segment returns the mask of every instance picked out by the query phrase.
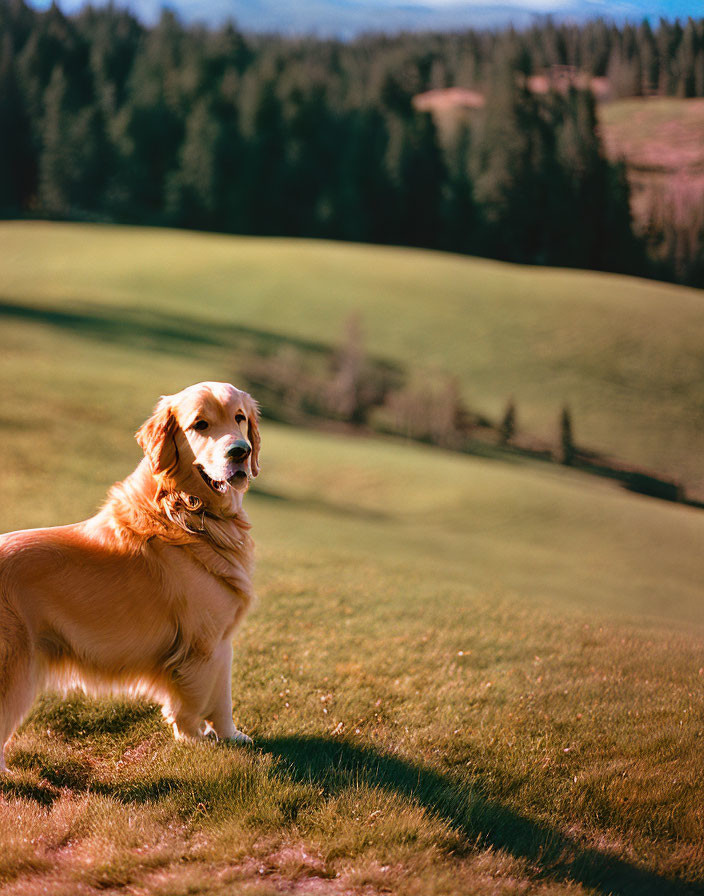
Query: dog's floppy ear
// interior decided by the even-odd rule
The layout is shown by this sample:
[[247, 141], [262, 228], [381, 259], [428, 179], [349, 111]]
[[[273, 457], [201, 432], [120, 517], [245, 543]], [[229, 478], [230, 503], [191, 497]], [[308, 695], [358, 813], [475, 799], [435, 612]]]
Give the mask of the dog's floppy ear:
[[177, 427], [177, 422], [172, 409], [169, 396], [162, 396], [152, 415], [134, 435], [149, 461], [154, 474], [170, 474], [174, 472], [178, 464], [178, 451], [174, 437]]
[[251, 472], [253, 477], [257, 476], [259, 472], [259, 455], [261, 442], [258, 425], [259, 415], [259, 410], [258, 405], [252, 399], [250, 412], [248, 415], [248, 439], [252, 447], [251, 457], [250, 461], [251, 465]]

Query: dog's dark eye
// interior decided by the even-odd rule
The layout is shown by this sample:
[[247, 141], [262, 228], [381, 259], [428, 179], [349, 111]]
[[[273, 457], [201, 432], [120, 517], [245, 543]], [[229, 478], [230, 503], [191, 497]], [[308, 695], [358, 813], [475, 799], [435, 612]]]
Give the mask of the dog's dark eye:
[[192, 424], [191, 428], [198, 431], [203, 431], [207, 429], [209, 425], [207, 421], [202, 419], [199, 419]]
[[238, 413], [235, 418], [235, 419], [237, 423], [241, 423], [245, 421], [246, 420], [246, 416], [241, 413]]

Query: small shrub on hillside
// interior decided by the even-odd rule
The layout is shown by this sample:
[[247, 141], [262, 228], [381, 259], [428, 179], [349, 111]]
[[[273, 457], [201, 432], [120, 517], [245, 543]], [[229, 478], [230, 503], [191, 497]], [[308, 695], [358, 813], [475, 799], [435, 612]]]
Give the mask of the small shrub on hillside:
[[459, 448], [465, 440], [468, 412], [463, 405], [456, 380], [452, 379], [442, 382], [425, 379], [417, 380], [400, 388], [389, 392], [384, 403], [374, 415], [373, 423], [376, 427], [388, 432], [450, 448]]
[[367, 425], [372, 411], [384, 403], [388, 395], [400, 382], [400, 372], [392, 365], [369, 357], [364, 350], [361, 326], [358, 318], [353, 317], [347, 323], [343, 340], [336, 351], [320, 351], [308, 350], [291, 344], [283, 346], [273, 354], [253, 354], [240, 363], [242, 377], [257, 396], [268, 416], [289, 422], [303, 422], [307, 419], [331, 420], [359, 425]]

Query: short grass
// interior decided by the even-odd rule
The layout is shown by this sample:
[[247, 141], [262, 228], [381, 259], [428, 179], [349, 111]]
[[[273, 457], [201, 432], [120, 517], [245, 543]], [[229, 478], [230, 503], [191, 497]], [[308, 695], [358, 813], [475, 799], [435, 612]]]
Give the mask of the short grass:
[[[0, 785], [0, 894], [319, 894], [684, 894], [704, 891], [704, 788], [701, 772], [704, 726], [703, 513], [640, 497], [556, 467], [466, 458], [423, 447], [298, 431], [270, 424], [264, 427], [263, 471], [248, 499], [258, 548], [260, 604], [237, 638], [234, 678], [236, 722], [256, 738], [253, 750], [175, 744], [149, 705], [48, 695], [41, 700], [7, 752], [13, 774]], [[160, 393], [200, 379], [228, 377], [232, 359], [222, 341], [204, 337], [218, 306], [206, 288], [187, 313], [196, 323], [192, 342], [176, 324], [185, 309], [139, 311], [138, 296], [123, 296], [124, 305], [77, 315], [78, 300], [67, 296], [34, 314], [16, 279], [14, 302], [25, 310], [5, 317], [0, 368], [0, 458], [4, 475], [0, 529], [65, 522], [91, 513], [112, 481], [128, 473], [140, 455], [131, 435]]]
[[519, 428], [557, 441], [559, 414], [565, 402], [572, 408], [576, 440], [623, 459], [683, 478], [692, 490], [704, 493], [701, 458], [704, 453], [704, 371], [701, 348], [704, 341], [704, 293], [638, 279], [564, 270], [522, 267], [431, 252], [314, 242], [224, 237], [182, 232], [25, 222], [0, 224], [0, 314], [3, 328], [28, 320], [58, 336], [69, 331], [106, 345], [139, 344], [157, 351], [205, 352], [225, 367], [238, 339], [298, 340], [335, 344], [352, 312], [361, 314], [369, 351], [403, 364], [414, 374], [439, 373], [457, 375], [470, 405], [498, 419], [511, 395], [517, 403]]

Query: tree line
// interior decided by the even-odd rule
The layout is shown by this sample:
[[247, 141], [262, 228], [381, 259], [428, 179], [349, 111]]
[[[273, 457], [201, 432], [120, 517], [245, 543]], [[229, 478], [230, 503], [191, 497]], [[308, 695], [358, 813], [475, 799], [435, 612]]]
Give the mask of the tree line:
[[[596, 21], [582, 26], [547, 23], [527, 30], [363, 37], [351, 42], [244, 35], [232, 24], [216, 29], [183, 25], [167, 10], [154, 27], [146, 27], [128, 12], [110, 6], [66, 16], [55, 6], [40, 13], [19, 0], [0, 0], [0, 213], [184, 227], [237, 233], [289, 235], [432, 247], [529, 263], [564, 265], [672, 276], [673, 271], [651, 268], [643, 243], [633, 234], [625, 170], [605, 158], [598, 133], [594, 98], [587, 90], [533, 94], [525, 77], [555, 64], [613, 78], [618, 90], [704, 95], [704, 21], [618, 27]], [[487, 97], [485, 109], [459, 123], [449, 138], [441, 140], [431, 116], [414, 108], [413, 97], [430, 88], [453, 85], [480, 88]]]

